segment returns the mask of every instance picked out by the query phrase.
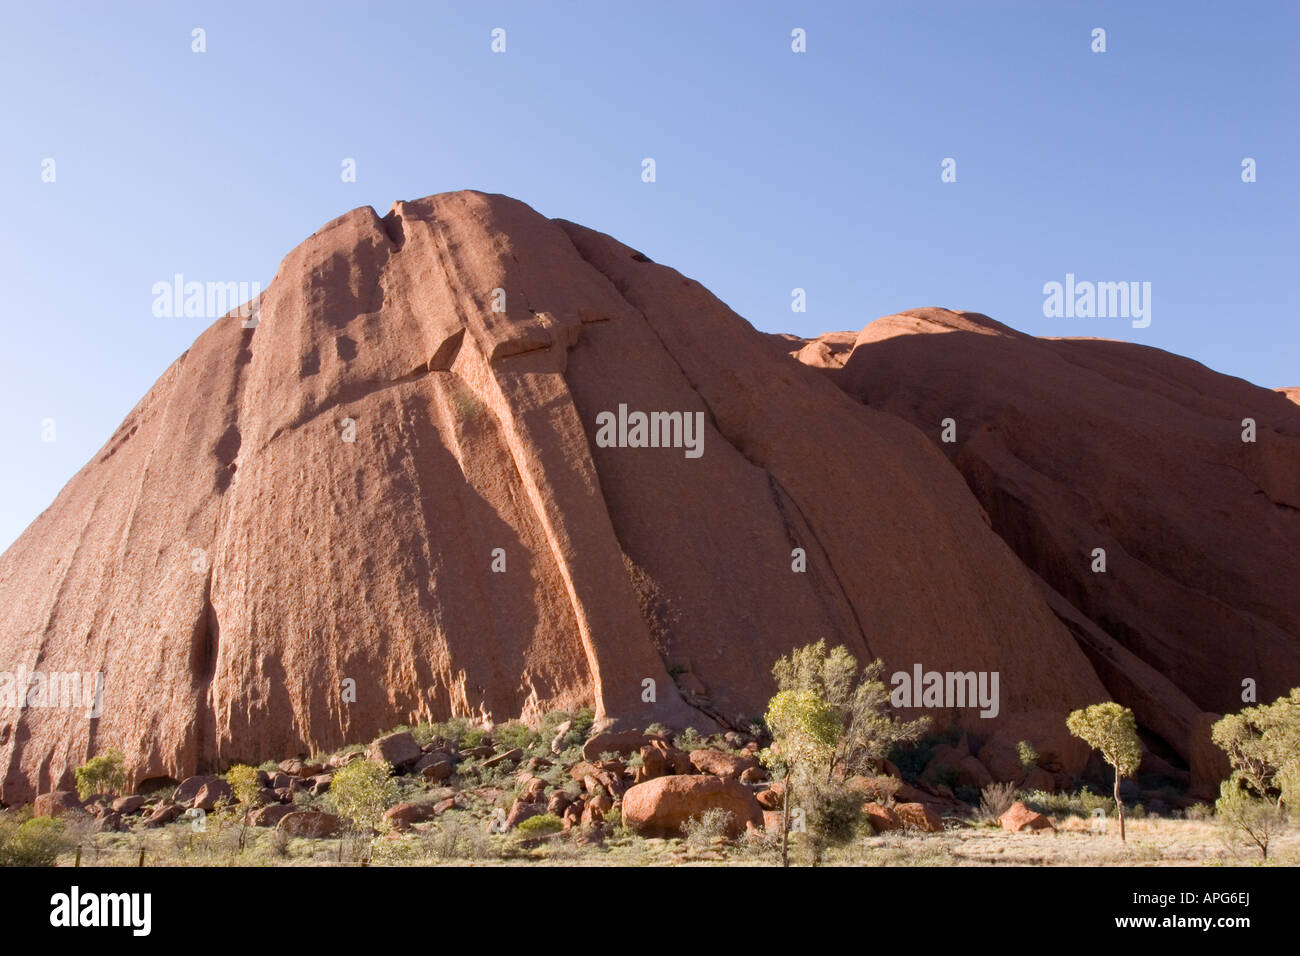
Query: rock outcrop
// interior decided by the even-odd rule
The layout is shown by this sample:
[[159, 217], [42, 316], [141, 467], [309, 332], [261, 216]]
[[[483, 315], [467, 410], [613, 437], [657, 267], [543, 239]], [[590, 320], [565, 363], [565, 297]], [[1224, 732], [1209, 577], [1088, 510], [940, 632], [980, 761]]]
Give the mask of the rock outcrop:
[[[400, 724], [463, 715], [496, 720], [591, 704], [610, 729], [738, 724], [764, 711], [775, 657], [818, 636], [895, 670], [1000, 671], [1000, 714], [1067, 710], [1105, 696], [1090, 663], [943, 454], [901, 417], [865, 407], [815, 370], [793, 362], [701, 286], [608, 237], [502, 197], [462, 191], [395, 205], [385, 217], [363, 207], [330, 222], [287, 256], [248, 323], [237, 313], [216, 321], [148, 392], [104, 447], [0, 559], [0, 671], [104, 674], [103, 708], [0, 705], [0, 799], [8, 804], [71, 785], [73, 767], [110, 746], [123, 750], [133, 781], [183, 778], [286, 754], [328, 751]], [[625, 408], [702, 420], [703, 455], [682, 447], [608, 447], [598, 440], [598, 415]], [[1142, 631], [1115, 635], [1136, 654], [1181, 676], [1204, 665], [1175, 656], [1170, 638]], [[1284, 624], [1256, 607], [1251, 638], [1262, 654]], [[1268, 471], [1257, 507], [1277, 509], [1296, 498]], [[1279, 577], [1292, 565], [1265, 542]], [[1072, 579], [1036, 568], [1061, 591]], [[824, 365], [832, 366], [845, 349], [831, 342]]]
[[[783, 350], [808, 363], [867, 406], [911, 422], [948, 456], [983, 506], [995, 530], [1037, 575], [1043, 597], [1075, 636], [1113, 697], [1133, 708], [1141, 724], [1189, 759], [1202, 747], [1201, 713], [1240, 710], [1244, 680], [1255, 681], [1259, 701], [1272, 700], [1300, 684], [1300, 409], [1283, 394], [1217, 373], [1193, 361], [1140, 345], [1093, 339], [1038, 339], [974, 313], [922, 308], [882, 318], [861, 329], [846, 355], [841, 332], [814, 341], [790, 340]], [[1105, 570], [1100, 572], [1095, 549], [1105, 550]]]

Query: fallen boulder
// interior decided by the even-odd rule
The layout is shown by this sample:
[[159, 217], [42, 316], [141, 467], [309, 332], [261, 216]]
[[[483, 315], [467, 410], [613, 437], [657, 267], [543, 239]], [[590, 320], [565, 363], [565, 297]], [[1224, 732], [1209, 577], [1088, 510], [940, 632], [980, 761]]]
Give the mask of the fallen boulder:
[[1023, 802], [1017, 801], [1000, 817], [1000, 823], [1003, 829], [1009, 832], [1016, 833], [1026, 830], [1034, 831], [1047, 830], [1055, 832], [1055, 828], [1046, 816], [1027, 807]]
[[622, 818], [624, 825], [645, 836], [680, 835], [686, 821], [714, 808], [731, 812], [729, 835], [736, 836], [743, 832], [748, 824], [758, 827], [763, 825], [762, 809], [749, 788], [736, 781], [708, 775], [672, 775], [658, 778], [629, 788], [622, 797]]
[[295, 837], [320, 838], [335, 836], [341, 831], [343, 821], [338, 817], [326, 812], [317, 810], [295, 810], [282, 817], [277, 824], [277, 829]]

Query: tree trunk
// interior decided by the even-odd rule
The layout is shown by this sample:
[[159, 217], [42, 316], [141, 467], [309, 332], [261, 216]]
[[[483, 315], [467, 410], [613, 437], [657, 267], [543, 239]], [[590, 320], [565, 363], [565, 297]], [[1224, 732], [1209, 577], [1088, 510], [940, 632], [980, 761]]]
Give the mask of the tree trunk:
[[1113, 794], [1118, 816], [1120, 833], [1122, 842], [1126, 842], [1125, 824], [1123, 807], [1120, 796], [1120, 787], [1121, 775], [1116, 768]]
[[789, 769], [784, 777], [785, 785], [782, 802], [781, 856], [781, 867], [788, 867], [788, 838], [790, 814], [792, 799], [792, 776]]

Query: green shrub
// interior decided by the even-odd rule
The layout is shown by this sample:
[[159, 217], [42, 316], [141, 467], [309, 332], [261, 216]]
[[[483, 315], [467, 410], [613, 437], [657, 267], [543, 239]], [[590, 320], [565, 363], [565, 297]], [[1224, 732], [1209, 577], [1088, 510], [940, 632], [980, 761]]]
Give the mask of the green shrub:
[[1017, 749], [1018, 757], [1022, 766], [1026, 771], [1034, 769], [1038, 766], [1039, 754], [1030, 742], [1023, 740], [1018, 742]]
[[563, 821], [553, 813], [546, 813], [527, 818], [518, 824], [517, 831], [520, 835], [527, 837], [535, 837], [558, 832], [563, 829]]
[[681, 733], [677, 735], [674, 741], [674, 745], [679, 749], [688, 752], [694, 750], [703, 748], [707, 741], [700, 735], [696, 729], [692, 727], [688, 727]]
[[1112, 797], [1102, 794], [1094, 794], [1086, 785], [1078, 792], [1078, 800], [1083, 815], [1091, 816], [1094, 810], [1101, 809], [1109, 816], [1115, 814], [1115, 802]]
[[1103, 809], [1109, 817], [1116, 811], [1113, 799], [1107, 796], [1095, 794], [1085, 786], [1077, 794], [1063, 793], [1051, 793], [1043, 791], [1033, 791], [1022, 795], [1023, 802], [1031, 809], [1048, 815], [1091, 817], [1094, 809]]
[[258, 771], [250, 766], [238, 764], [231, 767], [224, 776], [238, 802], [248, 807], [255, 805], [259, 800], [262, 787], [258, 780]]
[[529, 727], [521, 721], [513, 720], [494, 728], [492, 735], [494, 743], [498, 749], [504, 751], [518, 748], [526, 751], [532, 749], [541, 742], [541, 735]]
[[392, 769], [387, 763], [363, 759], [354, 761], [335, 772], [326, 801], [335, 813], [348, 820], [358, 829], [374, 828], [379, 824], [386, 809], [394, 803], [397, 797], [397, 784], [391, 777]]
[[594, 712], [589, 708], [584, 708], [574, 713], [558, 710], [550, 712], [543, 717], [539, 732], [540, 744], [549, 750], [552, 743], [558, 735], [558, 728], [567, 721], [571, 724], [570, 728], [558, 742], [557, 751], [561, 753], [572, 748], [580, 747], [586, 739], [594, 722]]
[[475, 725], [467, 717], [452, 717], [446, 721], [419, 725], [412, 733], [423, 747], [432, 742], [447, 744], [458, 749], [466, 749], [478, 746], [488, 739], [488, 733]]
[[52, 866], [60, 853], [69, 848], [63, 821], [50, 817], [31, 818], [28, 811], [0, 811], [0, 867]]
[[119, 794], [125, 786], [124, 755], [116, 749], [112, 749], [90, 759], [75, 770], [76, 786], [79, 797], [84, 800], [95, 794]]

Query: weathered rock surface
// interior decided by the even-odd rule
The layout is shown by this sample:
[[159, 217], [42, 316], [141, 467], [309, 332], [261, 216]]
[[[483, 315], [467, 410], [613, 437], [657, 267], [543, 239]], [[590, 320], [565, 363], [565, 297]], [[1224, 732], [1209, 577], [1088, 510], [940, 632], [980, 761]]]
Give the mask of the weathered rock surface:
[[[1285, 391], [1260, 388], [1157, 349], [1111, 340], [1033, 338], [976, 313], [921, 309], [879, 319], [858, 332], [846, 357], [841, 332], [826, 338], [826, 351], [795, 338], [784, 345], [861, 402], [913, 423], [951, 460], [982, 504], [994, 529], [1041, 579], [1048, 600], [1079, 641], [1112, 696], [1133, 708], [1140, 722], [1188, 758], [1194, 748], [1188, 736], [1197, 713], [1239, 711], [1241, 683], [1247, 676], [1258, 681], [1260, 700], [1273, 700], [1300, 682], [1300, 415]], [[1094, 548], [1106, 549], [1106, 573], [1092, 571]], [[1243, 421], [1254, 419], [1256, 441], [1243, 442]], [[955, 424], [955, 442], [942, 442], [943, 421]]]
[[919, 830], [923, 832], [943, 832], [942, 818], [931, 806], [918, 802], [896, 804], [893, 808], [893, 812], [903, 828]]
[[700, 772], [738, 781], [746, 771], [761, 767], [758, 758], [711, 749], [699, 749], [691, 752], [689, 758], [694, 768]]
[[743, 833], [748, 823], [761, 828], [763, 824], [763, 811], [750, 789], [738, 782], [710, 775], [674, 775], [659, 778], [631, 787], [622, 797], [622, 818], [624, 825], [646, 836], [681, 835], [685, 823], [711, 809], [721, 809], [731, 814], [728, 831], [733, 836]]
[[171, 797], [171, 801], [183, 807], [192, 807], [195, 800], [205, 788], [212, 787], [217, 794], [230, 794], [230, 788], [226, 781], [218, 776], [205, 774], [188, 777], [177, 786]]
[[874, 833], [903, 829], [903, 822], [893, 809], [880, 803], [870, 802], [863, 805], [862, 810], [865, 818], [871, 827]]
[[[398, 724], [466, 715], [500, 720], [589, 704], [612, 731], [658, 723], [706, 730], [762, 712], [772, 691], [771, 662], [813, 633], [894, 669], [1000, 670], [1001, 712], [1065, 710], [1104, 696], [1091, 666], [945, 458], [911, 425], [850, 398], [817, 370], [794, 363], [699, 284], [598, 232], [543, 216], [507, 197], [463, 191], [395, 205], [384, 218], [363, 207], [330, 222], [288, 255], [259, 302], [255, 329], [233, 314], [219, 320], [157, 381], [104, 447], [0, 559], [0, 669], [104, 672], [104, 714], [89, 722], [80, 708], [0, 710], [0, 801], [15, 802], [70, 784], [73, 767], [110, 745], [123, 750], [133, 780], [185, 777], [290, 754], [325, 753]], [[596, 416], [620, 408], [703, 416], [703, 456], [681, 447], [598, 447]], [[793, 549], [803, 549], [806, 571], [792, 571]], [[671, 675], [691, 675], [682, 692]]]
[[1041, 830], [1056, 831], [1049, 818], [1042, 814], [1029, 808], [1022, 802], [1017, 801], [1000, 816], [1000, 824], [1003, 829], [1013, 833], [1017, 833], [1025, 830], [1036, 831]]
[[250, 824], [259, 827], [276, 827], [282, 819], [292, 813], [299, 812], [297, 808], [290, 804], [273, 804], [250, 811], [248, 819]]
[[69, 791], [55, 791], [38, 795], [33, 802], [33, 817], [58, 817], [71, 810], [82, 810], [82, 804], [76, 793]]
[[367, 751], [368, 759], [380, 763], [387, 763], [395, 771], [402, 770], [418, 762], [425, 755], [411, 733], [403, 731], [385, 735], [373, 741]]
[[403, 831], [410, 829], [413, 824], [431, 819], [438, 815], [437, 804], [433, 802], [402, 802], [391, 807], [384, 812], [383, 820], [393, 825], [396, 830]]
[[321, 838], [333, 836], [341, 831], [343, 824], [339, 817], [320, 810], [296, 810], [285, 815], [279, 819], [275, 827], [291, 836], [313, 838]]

